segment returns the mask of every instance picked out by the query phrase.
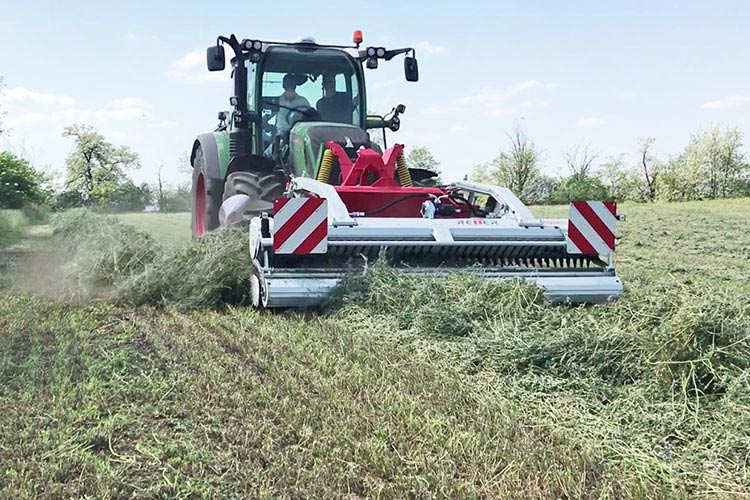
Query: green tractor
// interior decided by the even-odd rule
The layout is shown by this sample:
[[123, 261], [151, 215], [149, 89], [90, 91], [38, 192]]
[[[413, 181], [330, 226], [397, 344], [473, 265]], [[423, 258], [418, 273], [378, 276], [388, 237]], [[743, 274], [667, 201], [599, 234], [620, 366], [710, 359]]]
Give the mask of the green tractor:
[[[336, 141], [353, 159], [361, 147], [379, 149], [371, 140], [368, 130], [381, 129], [385, 141], [385, 130], [398, 131], [405, 107], [399, 104], [386, 116], [368, 116], [364, 68], [375, 69], [381, 60], [388, 61], [403, 54], [405, 79], [411, 82], [418, 81], [418, 65], [413, 48], [387, 49], [380, 47], [360, 48], [362, 36], [357, 30], [351, 46], [322, 45], [309, 38], [293, 43], [274, 42], [219, 36], [216, 45], [207, 49], [208, 71], [222, 71], [226, 66], [225, 46], [229, 46], [234, 54], [231, 59], [234, 94], [230, 99], [232, 112], [219, 112], [219, 124], [214, 131], [197, 137], [191, 150], [191, 163], [193, 167], [192, 200], [192, 232], [197, 238], [220, 226], [219, 213], [222, 202], [233, 195], [244, 194], [252, 200], [246, 209], [253, 216], [272, 210], [274, 199], [282, 196], [288, 181], [294, 177], [317, 178], [325, 144]], [[436, 174], [413, 171], [415, 182], [427, 182]], [[402, 174], [402, 184], [411, 185], [411, 177]]]

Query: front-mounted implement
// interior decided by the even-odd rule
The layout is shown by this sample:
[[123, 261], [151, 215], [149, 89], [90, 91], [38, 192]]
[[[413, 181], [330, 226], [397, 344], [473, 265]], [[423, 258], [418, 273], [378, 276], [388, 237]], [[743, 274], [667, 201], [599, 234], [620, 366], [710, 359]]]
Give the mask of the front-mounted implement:
[[[342, 164], [343, 183], [336, 186], [303, 177], [292, 178], [286, 196], [276, 200], [273, 212], [252, 219], [250, 223], [250, 245], [254, 269], [252, 297], [254, 305], [261, 307], [313, 306], [324, 301], [347, 273], [361, 272], [378, 259], [384, 259], [403, 272], [419, 275], [445, 276], [458, 272], [468, 272], [495, 281], [517, 278], [529, 280], [542, 287], [547, 298], [553, 302], [608, 302], [622, 295], [622, 284], [612, 265], [613, 235], [615, 215], [614, 204], [601, 202], [575, 202], [570, 213], [579, 213], [577, 207], [584, 206], [595, 212], [596, 218], [584, 209], [585, 217], [574, 216], [569, 220], [543, 220], [535, 218], [517, 197], [506, 188], [470, 182], [457, 182], [444, 187], [402, 187], [396, 181], [395, 165], [386, 159], [394, 157], [396, 145], [379, 163], [374, 152], [363, 150], [356, 162]], [[571, 231], [580, 238], [576, 247], [569, 237]], [[604, 236], [592, 236], [598, 231], [606, 232]]]

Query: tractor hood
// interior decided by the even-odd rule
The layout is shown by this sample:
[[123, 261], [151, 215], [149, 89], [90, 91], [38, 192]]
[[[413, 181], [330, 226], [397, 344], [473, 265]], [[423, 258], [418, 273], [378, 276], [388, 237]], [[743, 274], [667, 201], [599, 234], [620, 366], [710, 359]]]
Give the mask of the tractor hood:
[[352, 125], [330, 122], [300, 122], [293, 127], [290, 134], [290, 155], [295, 175], [305, 175], [312, 178], [316, 177], [318, 168], [325, 143], [329, 141], [335, 142], [342, 146], [350, 158], [356, 158], [357, 152], [362, 146], [369, 148], [370, 144], [369, 136], [364, 130]]

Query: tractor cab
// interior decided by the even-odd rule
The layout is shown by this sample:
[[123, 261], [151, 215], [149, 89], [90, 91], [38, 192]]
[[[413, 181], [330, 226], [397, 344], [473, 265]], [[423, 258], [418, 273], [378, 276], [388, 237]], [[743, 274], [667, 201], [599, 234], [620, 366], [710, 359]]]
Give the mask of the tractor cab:
[[255, 146], [264, 156], [276, 159], [290, 174], [314, 176], [320, 145], [329, 140], [369, 147], [369, 139], [365, 131], [365, 97], [361, 64], [351, 55], [344, 50], [312, 46], [308, 47], [270, 46], [261, 62], [248, 68], [249, 106], [260, 115], [261, 131], [255, 138], [258, 142]]
[[[355, 32], [352, 45], [322, 45], [309, 38], [292, 43], [247, 39], [239, 40], [235, 35], [218, 37], [215, 45], [207, 48], [207, 64], [209, 71], [221, 71], [230, 63], [234, 90], [230, 98], [231, 112], [219, 112], [219, 126], [211, 133], [198, 135], [192, 150], [194, 204], [193, 213], [193, 233], [198, 236], [219, 226], [219, 207], [229, 197], [242, 194], [253, 200], [252, 213], [268, 211], [272, 200], [282, 194], [288, 181], [296, 177], [318, 178], [325, 151], [330, 149], [329, 144], [335, 144], [354, 162], [362, 149], [383, 152], [371, 139], [368, 130], [375, 129], [397, 131], [400, 125], [399, 115], [405, 110], [403, 105], [396, 106], [387, 116], [368, 116], [364, 73], [366, 69], [376, 69], [381, 61], [389, 61], [400, 55], [404, 55], [404, 71], [407, 82], [419, 80], [414, 48], [386, 49], [382, 47], [360, 48], [362, 40], [361, 32]], [[341, 180], [340, 157], [335, 157], [326, 172], [328, 182], [333, 184]], [[224, 52], [227, 46], [233, 53], [230, 59]]]

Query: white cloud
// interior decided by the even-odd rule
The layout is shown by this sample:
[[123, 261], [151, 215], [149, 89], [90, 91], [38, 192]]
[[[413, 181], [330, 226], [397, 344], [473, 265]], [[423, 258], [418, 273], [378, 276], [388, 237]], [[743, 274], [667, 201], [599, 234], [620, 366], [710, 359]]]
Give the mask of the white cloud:
[[62, 106], [68, 106], [74, 104], [75, 100], [68, 96], [54, 94], [50, 93], [36, 92], [19, 86], [10, 88], [3, 91], [3, 102], [6, 104], [17, 104], [21, 105], [26, 103]]
[[171, 63], [165, 74], [167, 78], [180, 83], [189, 84], [199, 84], [219, 82], [228, 82], [230, 71], [230, 63], [227, 59], [225, 70], [220, 72], [208, 72], [206, 65], [206, 55], [205, 50], [196, 50], [188, 53], [182, 57]]
[[[72, 147], [72, 140], [62, 137], [63, 128], [74, 123], [82, 123], [93, 126], [111, 142], [118, 145], [127, 145], [140, 154], [143, 167], [130, 175], [138, 182], [152, 181], [155, 166], [161, 162], [168, 163], [191, 144], [196, 130], [202, 130], [205, 124], [186, 125], [182, 120], [172, 116], [160, 115], [161, 103], [148, 101], [134, 95], [113, 96], [107, 101], [94, 101], [84, 92], [65, 98], [44, 91], [55, 87], [25, 89], [21, 92], [15, 91], [12, 103], [2, 99], [2, 110], [7, 112], [3, 120], [9, 131], [0, 138], [0, 147], [9, 147], [17, 143], [23, 145], [36, 166], [50, 165], [48, 170], [66, 171], [64, 160]], [[185, 180], [175, 171], [174, 175], [166, 174], [168, 182], [177, 183]], [[39, 99], [59, 104], [38, 104]]]
[[421, 41], [415, 45], [416, 48], [425, 52], [432, 55], [440, 55], [446, 53], [448, 49], [444, 46], [434, 44], [428, 41]]
[[374, 88], [382, 89], [387, 88], [393, 87], [398, 82], [395, 80], [377, 80], [370, 85]]
[[148, 35], [131, 32], [128, 32], [123, 35], [123, 39], [130, 41], [145, 41], [160, 42], [161, 40], [159, 36], [155, 35]]
[[558, 84], [541, 82], [536, 80], [527, 80], [504, 86], [486, 86], [471, 94], [457, 99], [445, 106], [435, 106], [425, 108], [424, 113], [429, 114], [480, 113], [495, 116], [499, 116], [511, 114], [525, 110], [542, 108], [548, 106], [548, 101], [538, 98], [538, 95], [548, 92], [557, 88]]
[[109, 102], [105, 105], [106, 108], [115, 109], [140, 108], [146, 108], [150, 105], [144, 100], [139, 98], [131, 97], [126, 97], [124, 98], [116, 99]]
[[149, 125], [149, 128], [158, 129], [164, 129], [164, 130], [177, 128], [180, 124], [178, 122], [171, 120], [163, 120]]
[[718, 109], [731, 108], [738, 107], [750, 104], [750, 96], [734, 95], [736, 96], [729, 96], [721, 99], [709, 101], [706, 102], [701, 105], [701, 109]]
[[[128, 97], [112, 100], [97, 108], [89, 108], [77, 106], [74, 98], [15, 87], [11, 89], [13, 98], [4, 100], [8, 110], [8, 123], [14, 126], [23, 126], [29, 124], [38, 124], [42, 123], [48, 126], [63, 126], [72, 123], [95, 123], [108, 121], [124, 121], [151, 117], [151, 107], [149, 103], [142, 99], [134, 97]], [[42, 113], [37, 108], [37, 104], [45, 104], [56, 108]]]
[[601, 126], [605, 124], [605, 120], [597, 117], [592, 116], [590, 117], [582, 117], [578, 119], [576, 123], [579, 127], [588, 128], [593, 128]]

